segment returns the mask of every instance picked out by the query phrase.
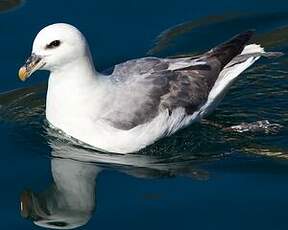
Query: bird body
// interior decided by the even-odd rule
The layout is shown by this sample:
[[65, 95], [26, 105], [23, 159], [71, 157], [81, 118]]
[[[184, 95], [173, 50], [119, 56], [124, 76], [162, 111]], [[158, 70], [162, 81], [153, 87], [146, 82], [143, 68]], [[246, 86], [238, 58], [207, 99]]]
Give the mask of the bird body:
[[[114, 66], [110, 75], [99, 73], [95, 69], [85, 37], [74, 27], [66, 24], [55, 24], [42, 29], [35, 39], [32, 52], [40, 59], [35, 65], [38, 69], [50, 70], [46, 107], [46, 118], [52, 126], [63, 131], [67, 135], [73, 137], [102, 151], [125, 153], [136, 152], [163, 137], [170, 135], [194, 122], [199, 121], [215, 109], [237, 76], [255, 62], [261, 55], [267, 55], [259, 45], [246, 45], [252, 35], [250, 31], [241, 34], [205, 53], [196, 57], [166, 58], [147, 57], [131, 60]], [[24, 68], [28, 69], [28, 65]]]

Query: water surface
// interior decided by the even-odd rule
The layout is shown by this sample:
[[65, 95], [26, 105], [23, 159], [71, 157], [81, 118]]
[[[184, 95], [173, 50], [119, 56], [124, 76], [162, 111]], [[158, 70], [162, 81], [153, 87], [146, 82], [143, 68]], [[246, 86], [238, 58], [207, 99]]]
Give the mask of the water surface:
[[[43, 26], [56, 22], [66, 22], [76, 25], [87, 36], [96, 66], [100, 71], [122, 61], [147, 55], [168, 56], [200, 53], [240, 32], [252, 28], [257, 30], [253, 41], [262, 44], [268, 50], [288, 52], [288, 3], [282, 0], [219, 1], [205, 0], [196, 2], [187, 0], [147, 1], [69, 1], [0, 1], [0, 31], [1, 67], [0, 102], [1, 184], [2, 219], [0, 228], [39, 229], [43, 227], [95, 229], [176, 229], [287, 229], [288, 155], [287, 136], [288, 114], [287, 109], [288, 77], [287, 56], [276, 59], [262, 59], [240, 77], [219, 107], [203, 124], [196, 124], [143, 150], [137, 154], [120, 155], [99, 153], [80, 147], [47, 128], [45, 117], [45, 98], [48, 74], [44, 72], [36, 73], [25, 85], [17, 79], [17, 71], [31, 51], [31, 45], [35, 35]], [[229, 131], [225, 128], [245, 122], [253, 122], [266, 119], [283, 126], [278, 132], [240, 133]]]

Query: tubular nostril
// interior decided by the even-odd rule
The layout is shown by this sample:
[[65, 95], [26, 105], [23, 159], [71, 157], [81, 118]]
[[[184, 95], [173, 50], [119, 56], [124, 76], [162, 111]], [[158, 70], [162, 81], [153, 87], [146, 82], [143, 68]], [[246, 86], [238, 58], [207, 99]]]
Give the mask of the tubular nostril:
[[27, 60], [25, 64], [25, 66], [28, 70], [30, 67], [37, 65], [40, 61], [41, 59], [42, 58], [34, 53], [32, 53], [32, 54]]

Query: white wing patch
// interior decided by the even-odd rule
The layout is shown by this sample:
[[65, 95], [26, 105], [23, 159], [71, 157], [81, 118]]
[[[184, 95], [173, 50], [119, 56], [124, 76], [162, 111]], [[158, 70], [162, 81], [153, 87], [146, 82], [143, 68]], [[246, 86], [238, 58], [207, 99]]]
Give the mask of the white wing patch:
[[[236, 57], [229, 63], [226, 66], [220, 73], [218, 78], [209, 94], [208, 99], [204, 106], [202, 106], [200, 110], [200, 114], [201, 118], [208, 115], [216, 108], [223, 98], [227, 92], [230, 87], [239, 75], [249, 67], [261, 57], [265, 52], [263, 48], [259, 45], [255, 44], [250, 44], [245, 47], [241, 54]], [[241, 58], [241, 56], [245, 57], [244, 62]], [[242, 60], [238, 64], [237, 60]]]
[[199, 61], [195, 60], [194, 64], [190, 59], [189, 61], [184, 61], [180, 62], [170, 63], [168, 70], [174, 71], [175, 70], [184, 68], [196, 65], [203, 65], [207, 64], [207, 63], [203, 61]]

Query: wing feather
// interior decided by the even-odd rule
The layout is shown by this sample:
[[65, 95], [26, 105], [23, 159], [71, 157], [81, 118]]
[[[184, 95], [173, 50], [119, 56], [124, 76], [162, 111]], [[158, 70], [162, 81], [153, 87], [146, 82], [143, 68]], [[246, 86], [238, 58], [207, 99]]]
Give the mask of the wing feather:
[[222, 69], [236, 56], [241, 53], [246, 43], [253, 34], [249, 31], [232, 38], [227, 42], [216, 47], [208, 52], [196, 57], [174, 58], [162, 58], [149, 57], [131, 60], [115, 66], [110, 79], [115, 82], [119, 82], [113, 108], [103, 118], [114, 127], [124, 130], [128, 130], [150, 121], [163, 111], [168, 110], [170, 114], [176, 109], [180, 107], [185, 109], [187, 115], [191, 115], [206, 103], [209, 94]]

